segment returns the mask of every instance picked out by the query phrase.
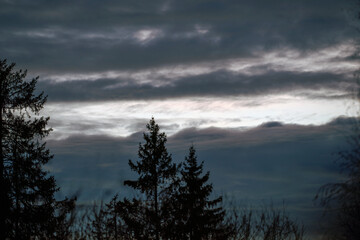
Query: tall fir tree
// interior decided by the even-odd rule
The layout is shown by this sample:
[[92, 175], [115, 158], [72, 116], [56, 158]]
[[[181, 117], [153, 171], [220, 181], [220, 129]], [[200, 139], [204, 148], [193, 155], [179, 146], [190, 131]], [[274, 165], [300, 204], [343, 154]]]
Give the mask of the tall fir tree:
[[15, 64], [8, 65], [5, 60], [0, 60], [0, 171], [1, 199], [1, 220], [0, 224], [5, 227], [5, 231], [1, 231], [1, 239], [25, 239], [46, 237], [55, 238], [60, 234], [58, 226], [63, 226], [67, 219], [65, 215], [73, 208], [73, 200], [66, 200], [58, 202], [54, 199], [54, 194], [58, 189], [54, 178], [44, 171], [43, 167], [52, 157], [43, 140], [52, 129], [46, 128], [49, 118], [39, 116], [47, 97], [43, 93], [35, 94], [35, 89], [38, 77], [25, 82], [26, 71], [14, 71]]
[[121, 205], [125, 214], [124, 219], [129, 229], [133, 228], [133, 232], [144, 233], [140, 236], [137, 236], [137, 239], [145, 238], [146, 239], [160, 239], [167, 224], [165, 208], [163, 204], [168, 196], [168, 192], [174, 179], [176, 178], [177, 169], [177, 165], [172, 162], [172, 157], [168, 152], [165, 145], [167, 141], [166, 133], [161, 133], [158, 124], [156, 124], [153, 117], [146, 127], [149, 132], [143, 135], [145, 142], [144, 144], [139, 143], [139, 148], [138, 155], [140, 160], [135, 162], [129, 160], [129, 167], [139, 175], [138, 180], [128, 180], [123, 183], [139, 191], [145, 196], [144, 200], [135, 198], [131, 201], [124, 199]]
[[181, 181], [179, 189], [178, 198], [180, 209], [178, 219], [181, 219], [178, 224], [178, 232], [181, 233], [181, 239], [199, 240], [202, 239], [226, 239], [230, 233], [230, 228], [224, 224], [224, 220], [225, 212], [219, 204], [222, 202], [222, 197], [218, 197], [212, 200], [209, 199], [213, 189], [213, 185], [208, 183], [210, 173], [208, 172], [203, 175], [203, 162], [198, 163], [196, 153], [194, 146], [191, 146], [189, 150], [189, 154], [185, 159], [181, 173]]

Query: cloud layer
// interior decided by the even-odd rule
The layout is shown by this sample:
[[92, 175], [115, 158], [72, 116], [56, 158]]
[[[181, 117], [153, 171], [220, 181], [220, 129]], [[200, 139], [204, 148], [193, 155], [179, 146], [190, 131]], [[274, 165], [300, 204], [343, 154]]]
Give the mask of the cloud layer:
[[176, 161], [182, 160], [190, 144], [195, 143], [200, 159], [204, 160], [217, 192], [223, 191], [251, 201], [271, 198], [277, 201], [286, 200], [292, 210], [310, 226], [315, 222], [317, 210], [312, 204], [312, 198], [321, 184], [339, 179], [333, 153], [346, 147], [345, 137], [351, 128], [347, 118], [337, 118], [341, 116], [357, 116], [359, 104], [352, 99], [357, 87], [352, 73], [358, 69], [358, 2], [354, 0], [274, 1], [263, 0], [227, 1], [203, 0], [97, 1], [0, 0], [0, 57], [16, 63], [18, 68], [29, 69], [29, 77], [40, 75], [37, 91], [44, 91], [50, 97], [43, 114], [51, 117], [50, 124], [54, 131], [47, 144], [55, 155], [54, 162], [46, 167], [55, 175], [63, 191], [59, 194], [71, 194], [81, 189], [82, 202], [104, 197], [117, 191], [130, 194], [120, 183], [125, 179], [133, 177], [127, 166], [127, 160], [136, 158], [137, 147], [149, 117], [154, 116], [169, 135], [168, 146]]
[[49, 101], [74, 101], [126, 99], [152, 99], [197, 96], [255, 95], [298, 90], [327, 89], [316, 97], [348, 97], [352, 88], [352, 72], [357, 69], [355, 18], [356, 13], [351, 10], [356, 6], [355, 1], [340, 2], [336, 1], [278, 1], [270, 3], [266, 1], [230, 1], [225, 4], [214, 1], [157, 1], [150, 3], [135, 4], [130, 1], [109, 1], [103, 2], [91, 1], [86, 3], [66, 1], [59, 3], [43, 1], [32, 1], [4, 0], [0, 12], [1, 39], [0, 50], [5, 58], [16, 62], [20, 68], [28, 68], [33, 75], [39, 75], [42, 82], [40, 87], [50, 94]]
[[[334, 161], [337, 157], [336, 152], [348, 148], [345, 139], [350, 135], [355, 119], [339, 118], [325, 125], [317, 126], [291, 125], [278, 122], [267, 122], [257, 127], [246, 130], [239, 130], [215, 128], [200, 129], [194, 128], [185, 129], [168, 138], [168, 149], [173, 155], [174, 161], [182, 161], [191, 143], [195, 145], [199, 159], [205, 161], [205, 169], [211, 171], [211, 179], [217, 193], [224, 193], [241, 200], [247, 201], [253, 204], [272, 200], [276, 203], [281, 203], [283, 199], [289, 205], [290, 211], [304, 221], [310, 227], [319, 216], [318, 210], [312, 201], [319, 187], [323, 184], [341, 180], [337, 166]], [[81, 201], [88, 201], [92, 199], [106, 198], [117, 192], [124, 196], [132, 193], [122, 185], [122, 180], [137, 177], [129, 169], [127, 163], [129, 159], [137, 160], [138, 143], [143, 142], [142, 133], [138, 132], [128, 137], [120, 137], [75, 135], [62, 140], [49, 140], [48, 145], [56, 157], [49, 167], [63, 189], [61, 194], [71, 194], [81, 189]]]

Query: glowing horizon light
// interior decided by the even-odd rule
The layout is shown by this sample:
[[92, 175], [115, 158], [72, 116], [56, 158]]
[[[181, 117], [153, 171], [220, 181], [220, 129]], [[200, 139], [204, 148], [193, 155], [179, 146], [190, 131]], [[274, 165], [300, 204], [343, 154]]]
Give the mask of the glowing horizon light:
[[65, 138], [73, 134], [98, 135], [102, 134], [111, 136], [124, 137], [145, 129], [145, 125], [152, 115], [165, 130], [167, 134], [171, 135], [183, 129], [192, 127], [201, 128], [215, 127], [240, 129], [254, 127], [266, 122], [277, 121], [288, 124], [315, 125], [322, 125], [340, 116], [357, 117], [358, 102], [350, 100], [338, 99], [327, 100], [323, 99], [308, 99], [297, 95], [284, 94], [256, 97], [249, 99], [244, 97], [220, 98], [211, 98], [207, 97], [197, 98], [163, 100], [151, 100], [99, 102], [77, 102], [64, 104], [60, 103], [48, 103], [43, 115], [56, 116], [51, 118], [50, 125], [55, 130], [50, 138]]

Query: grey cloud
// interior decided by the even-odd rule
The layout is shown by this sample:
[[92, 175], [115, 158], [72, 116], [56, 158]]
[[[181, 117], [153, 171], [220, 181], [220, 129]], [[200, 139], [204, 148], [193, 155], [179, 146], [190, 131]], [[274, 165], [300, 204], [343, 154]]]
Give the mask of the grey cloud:
[[[293, 49], [305, 55], [316, 50], [354, 41], [359, 34], [354, 28], [355, 1], [322, 0], [308, 1], [236, 1], [170, 1], [91, 1], [0, 0], [0, 47], [1, 57], [17, 63], [17, 67], [30, 69], [29, 75], [41, 75], [38, 87], [49, 95], [49, 100], [54, 102], [144, 99], [159, 99], [195, 96], [251, 96], [304, 90], [303, 95], [312, 98], [348, 98], [354, 81], [346, 75], [328, 69], [321, 72], [297, 72], [290, 70], [275, 71], [270, 64], [251, 69], [264, 73], [252, 76], [217, 70], [208, 74], [179, 78], [167, 85], [139, 84], [129, 79], [98, 78], [93, 81], [78, 81], [55, 83], [42, 79], [42, 75], [55, 75], [122, 70], [139, 70], [181, 65], [195, 65], [201, 62], [222, 61], [235, 58], [258, 57], [259, 53], [265, 53], [281, 49]], [[306, 211], [313, 211], [311, 199], [320, 185], [338, 179], [337, 168], [333, 161], [335, 157], [333, 153], [346, 148], [345, 139], [347, 133], [351, 132], [351, 119], [337, 119], [327, 125], [319, 126], [304, 126], [273, 122], [251, 129], [227, 129], [211, 128], [205, 129], [189, 128], [169, 137], [168, 147], [177, 162], [183, 160], [189, 145], [193, 142], [198, 150], [199, 160], [205, 160], [206, 170], [210, 170], [216, 191], [230, 192], [240, 198], [261, 199], [272, 197], [286, 200], [310, 219], [313, 215], [306, 215]], [[65, 195], [82, 188], [82, 200], [96, 199], [111, 192], [129, 193], [120, 182], [133, 176], [127, 165], [127, 159], [135, 159], [138, 145], [143, 133], [139, 132], [128, 137], [118, 138], [101, 135], [76, 135], [60, 140], [49, 140], [48, 145], [55, 155], [50, 167]], [[74, 124], [73, 129], [78, 130], [101, 128], [98, 124], [90, 121]], [[141, 119], [128, 126], [132, 130], [141, 130]], [[343, 60], [349, 63], [356, 63], [357, 57], [356, 53]], [[141, 30], [155, 30], [154, 37], [151, 32], [141, 35]], [[176, 124], [163, 129], [178, 129]], [[138, 106], [134, 105], [128, 110], [136, 111]], [[330, 92], [334, 90], [341, 90], [339, 94]], [[306, 90], [319, 90], [315, 94]], [[122, 87], [112, 87], [120, 83]], [[170, 81], [164, 77], [163, 81]]]
[[359, 119], [357, 118], [350, 118], [345, 116], [341, 116], [337, 118], [332, 120], [332, 121], [327, 124], [335, 126], [340, 126], [345, 125], [343, 126], [350, 125], [354, 125], [358, 123]]
[[100, 129], [104, 127], [107, 128], [112, 128], [116, 126], [116, 121], [121, 119], [114, 119], [114, 122], [110, 123], [103, 123], [105, 122], [100, 123], [96, 121], [87, 120], [87, 121], [82, 120], [81, 122], [71, 122], [71, 123], [63, 121], [59, 119], [51, 119], [49, 123], [50, 127], [59, 126], [66, 126], [69, 131], [72, 132], [76, 130], [77, 131], [83, 131], [93, 129]]
[[[212, 128], [202, 129], [191, 128], [183, 130], [168, 138], [168, 149], [176, 162], [182, 161], [187, 153], [189, 146], [193, 143], [196, 147], [199, 160], [205, 160], [205, 169], [211, 172], [210, 181], [214, 183], [215, 191], [229, 194], [238, 199], [251, 199], [253, 203], [257, 201], [272, 201], [280, 202], [284, 200], [297, 216], [309, 225], [314, 224], [317, 210], [313, 205], [313, 198], [318, 188], [323, 184], [330, 182], [339, 181], [338, 166], [333, 162], [337, 158], [335, 153], [348, 147], [345, 141], [356, 119], [341, 118], [320, 126], [308, 126], [283, 124], [279, 127], [263, 127], [268, 126], [279, 125], [279, 123], [265, 123], [255, 128], [243, 130]], [[132, 193], [122, 185], [122, 180], [134, 177], [127, 164], [128, 159], [136, 160], [138, 143], [143, 141], [141, 132], [139, 132], [128, 137], [113, 137], [102, 135], [87, 136], [83, 135], [77, 135], [61, 140], [48, 140], [48, 147], [56, 155], [49, 168], [54, 170], [53, 174], [62, 188], [62, 194], [70, 194], [79, 188], [83, 191], [80, 200], [98, 199], [105, 195], [104, 191], [112, 193], [119, 192], [124, 195]]]
[[[215, 96], [223, 97], [236, 96], [262, 95], [295, 91], [318, 90], [318, 93], [301, 93], [305, 96], [312, 98], [343, 98], [348, 97], [352, 94], [355, 83], [354, 79], [340, 74], [324, 73], [313, 73], [277, 72], [273, 71], [260, 75], [250, 76], [223, 71], [218, 71], [208, 74], [204, 74], [193, 77], [185, 77], [176, 81], [170, 85], [156, 87], [149, 84], [135, 84], [131, 80], [105, 79], [101, 79], [93, 81], [82, 81], [84, 80], [54, 83], [47, 81], [40, 81], [38, 85], [38, 90], [44, 90], [49, 96], [49, 101], [91, 101], [114, 100], [149, 99], [158, 99], [184, 97]], [[334, 94], [328, 91], [342, 91], [343, 93]], [[122, 86], [116, 87], [110, 87], [118, 84], [122, 82]]]
[[[349, 16], [353, 8], [352, 1], [318, 1], [271, 1], [232, 1], [225, 3], [202, 1], [169, 2], [168, 7], [163, 11], [167, 1], [158, 1], [140, 4], [129, 1], [107, 1], [103, 2], [91, 1], [86, 3], [69, 1], [54, 2], [42, 1], [3, 1], [0, 13], [0, 22], [2, 39], [0, 43], [0, 50], [7, 58], [36, 73], [47, 72], [84, 71], [95, 70], [100, 71], [114, 69], [135, 69], [158, 66], [165, 64], [193, 63], [199, 61], [249, 56], [255, 51], [283, 47], [292, 47], [305, 52], [353, 39], [357, 33], [349, 24]], [[116, 36], [116, 29], [128, 29], [139, 30], [154, 28], [164, 31], [164, 36], [146, 47], [135, 45], [130, 41], [118, 41], [130, 35], [126, 31]], [[35, 38], [30, 35], [16, 35], [16, 33], [28, 33], [32, 31], [44, 31], [48, 34], [54, 34], [50, 29], [58, 29], [56, 37]], [[196, 30], [196, 26], [202, 26], [209, 31], [202, 36], [187, 38]], [[107, 37], [93, 37], [107, 34]], [[88, 39], [78, 37], [88, 35]]]
[[[129, 154], [128, 150], [129, 151], [136, 149], [138, 143], [142, 136], [142, 133], [138, 132], [128, 137], [112, 137], [104, 135], [73, 135], [65, 139], [61, 140], [48, 140], [48, 147], [55, 149], [55, 154], [81, 154], [79, 155], [86, 154], [84, 155], [100, 152], [100, 151], [108, 153], [110, 149], [113, 153], [118, 152], [124, 152]], [[133, 147], [129, 146], [133, 145]]]
[[[134, 119], [133, 123], [129, 123], [131, 124], [125, 129], [127, 129], [131, 132], [147, 131], [146, 130], [146, 126], [143, 124], [147, 122], [147, 119]], [[180, 125], [175, 123], [173, 124], [162, 124], [161, 126], [164, 131], [177, 131], [180, 127]]]
[[[336, 99], [350, 99], [354, 97], [355, 95], [353, 91], [348, 88], [348, 90], [347, 92], [339, 93], [332, 93], [330, 92], [325, 94], [323, 93], [305, 92], [296, 94], [296, 95], [307, 98], [312, 99], [329, 99], [327, 100]], [[354, 88], [356, 88], [355, 86]]]
[[265, 128], [278, 127], [282, 127], [283, 125], [283, 123], [279, 122], [268, 122], [261, 125], [261, 126]]
[[[186, 123], [185, 128], [194, 127], [198, 127], [205, 124], [213, 123], [215, 121], [208, 119], [199, 119], [197, 120], [190, 120], [190, 121]], [[239, 122], [242, 120], [240, 119], [230, 119], [237, 122]]]
[[[174, 151], [177, 156], [180, 152], [180, 160], [182, 159], [191, 143], [194, 143], [199, 152], [199, 155], [207, 155], [211, 156], [210, 152], [216, 155], [220, 155], [224, 153], [229, 155], [233, 164], [242, 163], [234, 160], [239, 159], [234, 152], [243, 154], [249, 150], [253, 149], [255, 154], [266, 155], [266, 151], [256, 153], [255, 149], [262, 148], [272, 151], [272, 147], [278, 148], [277, 156], [286, 150], [280, 147], [284, 145], [293, 145], [294, 149], [290, 149], [288, 154], [292, 154], [296, 158], [305, 163], [304, 167], [314, 172], [313, 166], [309, 167], [307, 164], [316, 165], [317, 163], [309, 159], [300, 156], [306, 153], [300, 153], [304, 147], [312, 149], [309, 155], [316, 153], [316, 149], [323, 150], [322, 141], [325, 145], [331, 143], [332, 148], [329, 154], [329, 158], [338, 147], [340, 149], [346, 145], [345, 140], [354, 125], [358, 119], [354, 118], [339, 117], [324, 125], [319, 126], [287, 124], [276, 122], [268, 122], [254, 128], [238, 130], [234, 129], [208, 128], [204, 129], [192, 128], [184, 129], [168, 138], [168, 146], [171, 152]], [[142, 136], [142, 132], [138, 132], [126, 137], [114, 137], [103, 135], [73, 135], [65, 139], [59, 140], [52, 139], [47, 141], [49, 147], [55, 155], [55, 157], [63, 155], [84, 156], [91, 156], [99, 153], [106, 154], [136, 157], [138, 143], [143, 141]], [[217, 161], [225, 160], [227, 158], [221, 157]], [[161, 131], [166, 131], [166, 128], [161, 127]], [[217, 158], [211, 157], [212, 161], [216, 161]], [[259, 161], [265, 161], [271, 164], [268, 160], [263, 160], [259, 159]], [[312, 143], [316, 143], [316, 146], [311, 146]], [[55, 158], [54, 164], [57, 162]]]
[[318, 126], [313, 126], [311, 125], [307, 126], [292, 124], [285, 124], [277, 122], [272, 122], [264, 123], [258, 127], [245, 130], [213, 128], [201, 129], [191, 128], [183, 130], [172, 136], [172, 141], [175, 142], [185, 139], [192, 142], [196, 142], [200, 147], [205, 146], [210, 148], [215, 145], [217, 149], [224, 148], [228, 148], [236, 146], [255, 146], [272, 143], [280, 144], [285, 142], [294, 141], [298, 141], [302, 142], [311, 141], [314, 135], [325, 137], [320, 134], [330, 131], [339, 138], [345, 137], [344, 129], [349, 130], [355, 121], [354, 117], [346, 120], [340, 120], [336, 119], [326, 125]]

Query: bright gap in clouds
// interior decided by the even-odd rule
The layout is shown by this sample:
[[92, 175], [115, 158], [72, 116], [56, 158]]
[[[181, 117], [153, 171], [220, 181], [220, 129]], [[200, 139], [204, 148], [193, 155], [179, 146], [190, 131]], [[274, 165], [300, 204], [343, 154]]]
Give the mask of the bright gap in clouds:
[[183, 129], [191, 127], [204, 128], [211, 127], [243, 129], [257, 126], [265, 122], [274, 121], [306, 125], [312, 124], [321, 125], [339, 116], [357, 116], [358, 103], [342, 99], [310, 99], [293, 95], [269, 95], [267, 96], [248, 98], [240, 97], [226, 98], [197, 98], [162, 100], [148, 100], [105, 102], [61, 103], [48, 103], [44, 115], [52, 116], [50, 125], [54, 130], [50, 138], [65, 138], [71, 135], [82, 134], [88, 135], [103, 134], [113, 136], [127, 136], [136, 132], [145, 130], [145, 125], [153, 115], [166, 134], [171, 135]]

